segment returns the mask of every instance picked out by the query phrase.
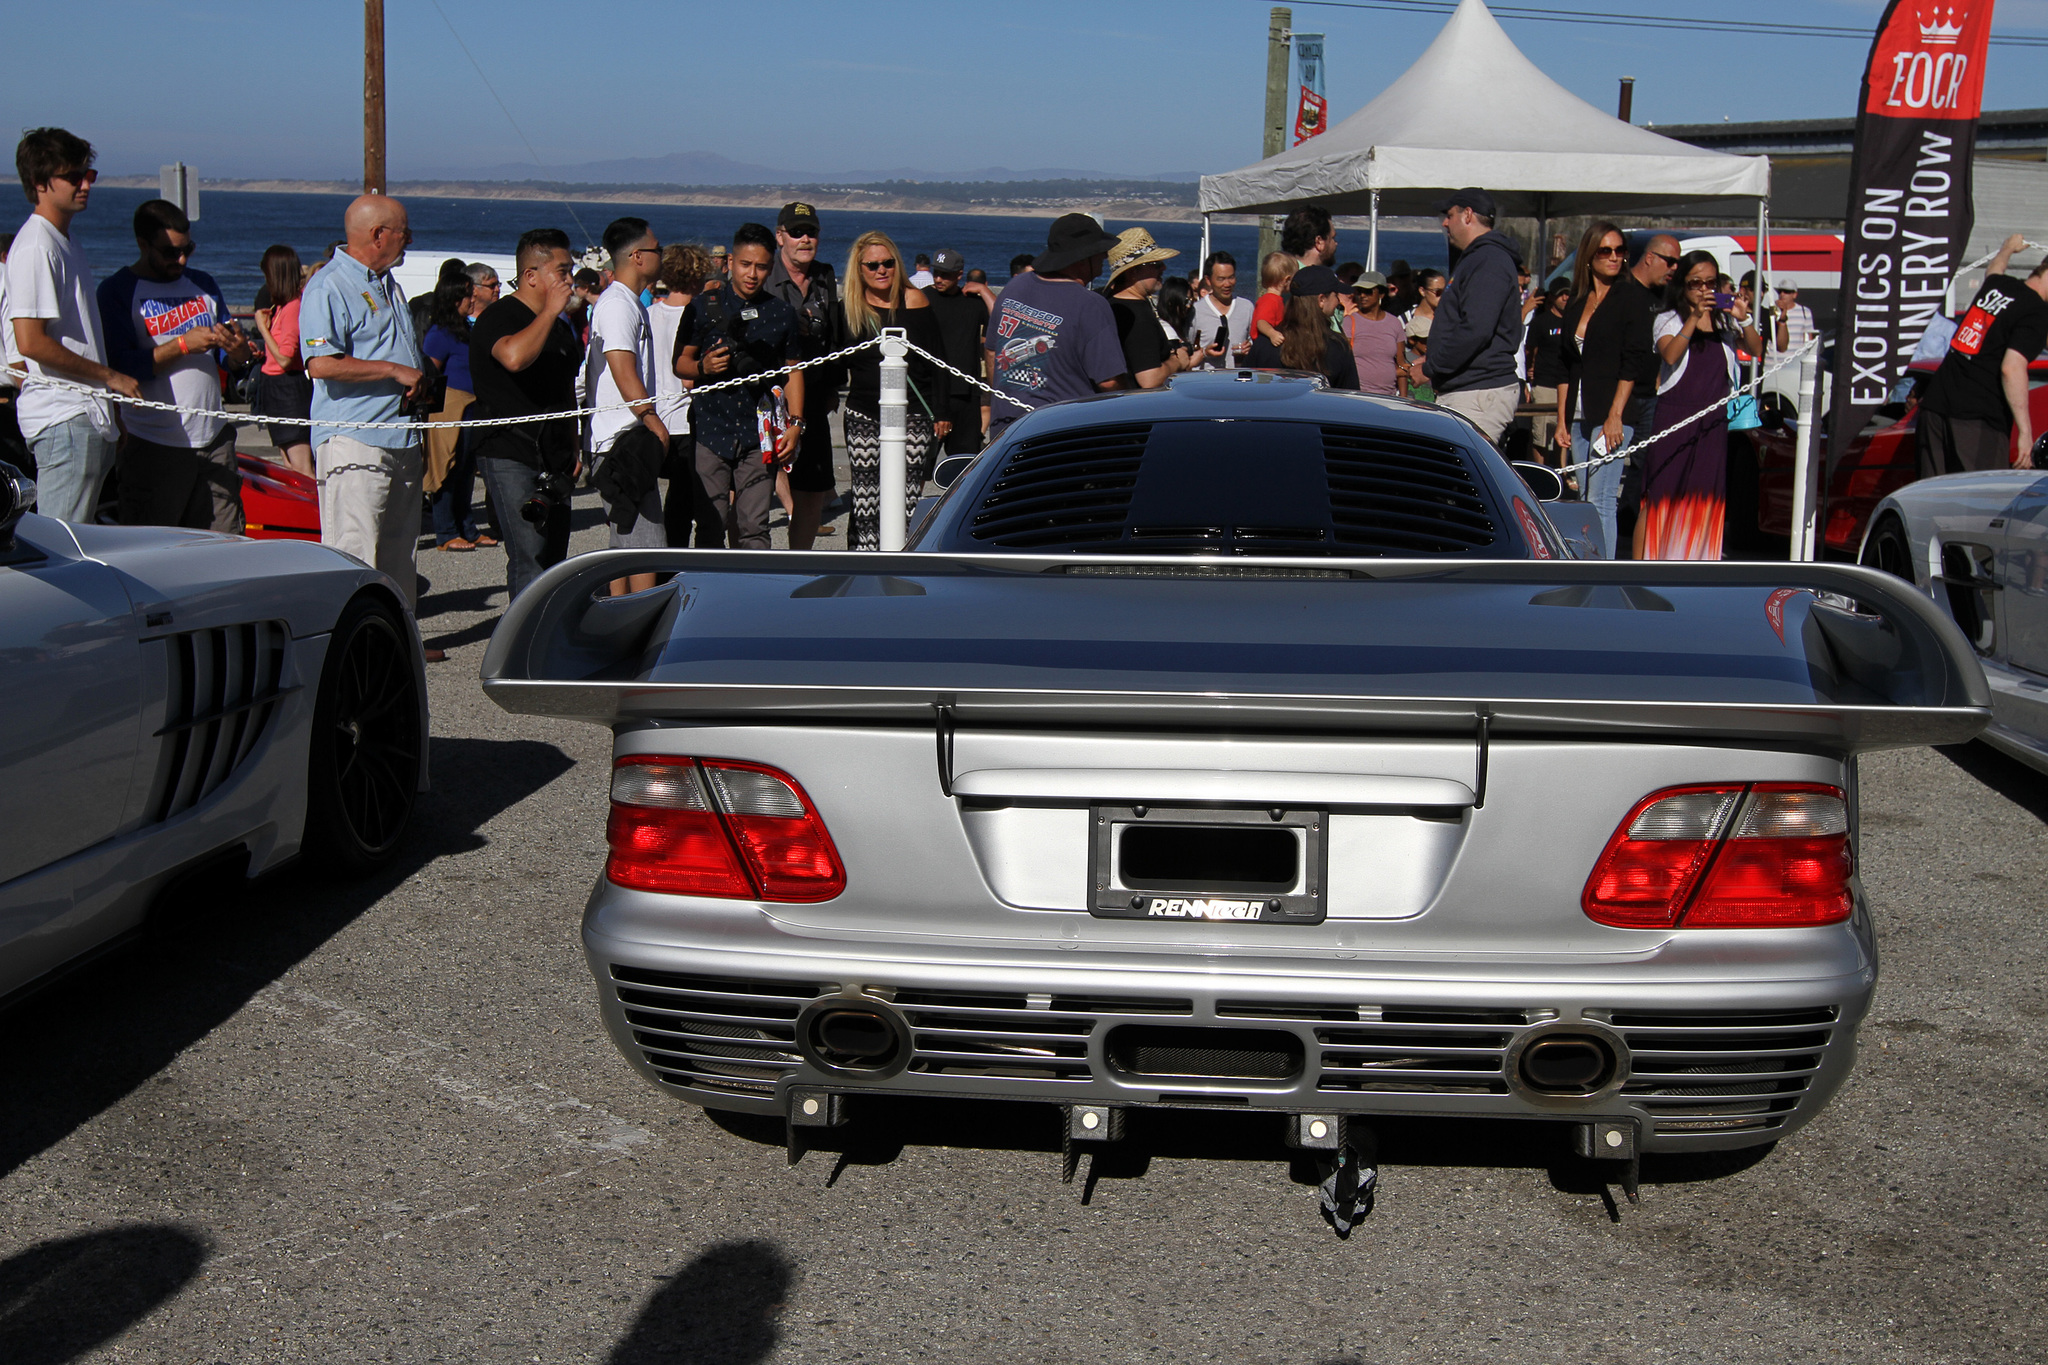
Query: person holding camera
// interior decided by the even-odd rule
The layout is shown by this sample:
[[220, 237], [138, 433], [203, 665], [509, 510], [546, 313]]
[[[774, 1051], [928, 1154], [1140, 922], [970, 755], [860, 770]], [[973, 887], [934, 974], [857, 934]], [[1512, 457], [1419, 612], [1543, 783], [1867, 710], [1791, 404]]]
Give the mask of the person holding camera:
[[578, 419], [552, 415], [574, 411], [583, 347], [566, 312], [575, 293], [570, 238], [558, 228], [528, 230], [519, 240], [515, 253], [516, 288], [485, 309], [470, 327], [469, 358], [475, 400], [467, 415], [476, 418], [533, 418], [530, 423], [472, 429], [473, 448], [494, 508], [507, 552], [508, 605], [546, 568], [567, 558], [570, 529], [570, 495], [578, 461]]
[[[846, 343], [841, 327], [840, 290], [832, 264], [816, 259], [822, 229], [815, 208], [801, 200], [781, 207], [776, 230], [777, 253], [765, 288], [795, 311], [800, 356], [809, 360], [840, 348]], [[825, 507], [836, 489], [829, 415], [836, 406], [843, 368], [834, 364], [828, 373], [808, 371], [801, 441], [787, 481], [790, 496], [789, 541], [791, 549], [810, 549], [819, 533]]]
[[746, 222], [735, 233], [725, 288], [703, 289], [688, 307], [678, 329], [674, 373], [705, 388], [738, 378], [746, 383], [693, 395], [691, 413], [697, 446], [696, 468], [703, 491], [723, 513], [729, 548], [770, 549], [768, 521], [777, 469], [797, 454], [805, 427], [805, 371], [779, 372], [802, 358], [796, 311], [766, 288], [775, 253], [775, 237], [765, 225]]

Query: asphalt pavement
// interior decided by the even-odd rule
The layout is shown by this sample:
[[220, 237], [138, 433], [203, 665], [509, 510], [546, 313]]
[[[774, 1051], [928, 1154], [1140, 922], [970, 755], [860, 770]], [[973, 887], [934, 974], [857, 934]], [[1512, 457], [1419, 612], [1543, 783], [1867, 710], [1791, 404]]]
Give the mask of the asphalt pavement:
[[[369, 883], [341, 886], [290, 873], [193, 899], [163, 930], [0, 1017], [8, 1082], [0, 1110], [0, 1361], [267, 1362], [1152, 1362], [1855, 1362], [2036, 1362], [2048, 1357], [2044, 923], [2048, 781], [1980, 746], [1865, 758], [1863, 866], [1886, 959], [1854, 1078], [1814, 1124], [1772, 1149], [1720, 1159], [1647, 1158], [1640, 1206], [1620, 1205], [1549, 1125], [1384, 1124], [1379, 1208], [1347, 1242], [1333, 1238], [1270, 1118], [1140, 1113], [1119, 1153], [1062, 1187], [1053, 1110], [1030, 1106], [875, 1106], [791, 1168], [778, 1124], [715, 1119], [652, 1090], [629, 1071], [601, 1030], [575, 928], [601, 858], [609, 736], [599, 729], [504, 715], [477, 688], [483, 644], [504, 601], [502, 552], [421, 552], [423, 633], [452, 657], [430, 668], [433, 779], [402, 861]], [[579, 499], [579, 549], [602, 542], [589, 495]]]

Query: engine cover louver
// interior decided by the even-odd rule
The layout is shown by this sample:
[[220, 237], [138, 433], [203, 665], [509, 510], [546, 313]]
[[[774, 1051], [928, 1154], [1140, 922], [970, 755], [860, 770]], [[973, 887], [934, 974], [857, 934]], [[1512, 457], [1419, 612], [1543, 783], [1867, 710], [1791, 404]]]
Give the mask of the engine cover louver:
[[1341, 553], [1394, 556], [1459, 554], [1492, 550], [1501, 540], [1490, 506], [1463, 453], [1443, 442], [1397, 432], [1326, 426], [1322, 432], [1335, 541]]

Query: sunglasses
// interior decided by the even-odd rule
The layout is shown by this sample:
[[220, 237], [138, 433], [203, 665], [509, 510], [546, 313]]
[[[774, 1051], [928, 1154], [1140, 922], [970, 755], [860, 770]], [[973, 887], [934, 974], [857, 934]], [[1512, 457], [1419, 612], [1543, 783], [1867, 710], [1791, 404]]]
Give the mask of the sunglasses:
[[168, 258], [187, 259], [195, 255], [198, 249], [197, 243], [193, 242], [181, 247], [172, 246], [164, 243], [158, 243], [152, 249]]
[[1595, 257], [1625, 257], [1628, 249], [1624, 246], [1620, 247], [1600, 246], [1594, 252]]
[[891, 259], [876, 261], [865, 261], [861, 263], [863, 269], [879, 273], [892, 271], [897, 267], [898, 261]]
[[1689, 290], [1698, 289], [1706, 290], [1715, 288], [1717, 281], [1712, 279], [1701, 280], [1697, 279], [1690, 279], [1686, 281], [1685, 288]]
[[814, 240], [818, 238], [820, 232], [815, 228], [792, 227], [784, 229], [785, 235], [794, 240]]
[[1659, 252], [1646, 253], [1663, 261], [1671, 268], [1676, 269], [1682, 264], [1682, 258]]
[[93, 185], [99, 177], [99, 172], [95, 169], [85, 169], [52, 173], [50, 177], [51, 181], [62, 180], [75, 185]]

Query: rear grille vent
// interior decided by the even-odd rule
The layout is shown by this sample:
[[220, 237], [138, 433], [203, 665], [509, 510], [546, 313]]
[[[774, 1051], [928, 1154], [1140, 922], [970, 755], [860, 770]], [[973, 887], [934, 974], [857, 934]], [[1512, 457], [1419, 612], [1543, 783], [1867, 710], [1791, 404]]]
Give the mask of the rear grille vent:
[[900, 990], [893, 999], [912, 1022], [914, 1049], [911, 1072], [1048, 1081], [1086, 1081], [1091, 1074], [1087, 1058], [1088, 1042], [1098, 1015], [1190, 1015], [1192, 1000], [1102, 996], [1028, 996], [986, 992], [929, 992]]
[[222, 786], [250, 755], [270, 724], [277, 702], [289, 689], [280, 689], [288, 635], [281, 622], [260, 622], [166, 636], [166, 707], [163, 727], [155, 734], [162, 742], [149, 808], [152, 821], [165, 821], [190, 809]]
[[613, 986], [645, 1060], [663, 1079], [677, 1085], [752, 1095], [770, 1095], [779, 1076], [800, 1066], [793, 1021], [810, 1000], [838, 989], [835, 985], [786, 981], [736, 980], [612, 966]]
[[1610, 1019], [1627, 1041], [1634, 1061], [1622, 1094], [1650, 1111], [1658, 1133], [1676, 1133], [1774, 1129], [1782, 1126], [1808, 1088], [1828, 1044], [1839, 1011], [1831, 1007], [1792, 1011], [1679, 1012], [1653, 1011], [1616, 1012]]
[[1371, 556], [1448, 555], [1487, 550], [1497, 546], [1500, 534], [1487, 500], [1462, 451], [1447, 443], [1397, 432], [1347, 427], [1324, 427], [1323, 442], [1335, 541], [1341, 552]]
[[974, 539], [1007, 549], [1058, 549], [1120, 541], [1151, 427], [1149, 423], [1053, 434], [1020, 443], [987, 491], [968, 525]]

